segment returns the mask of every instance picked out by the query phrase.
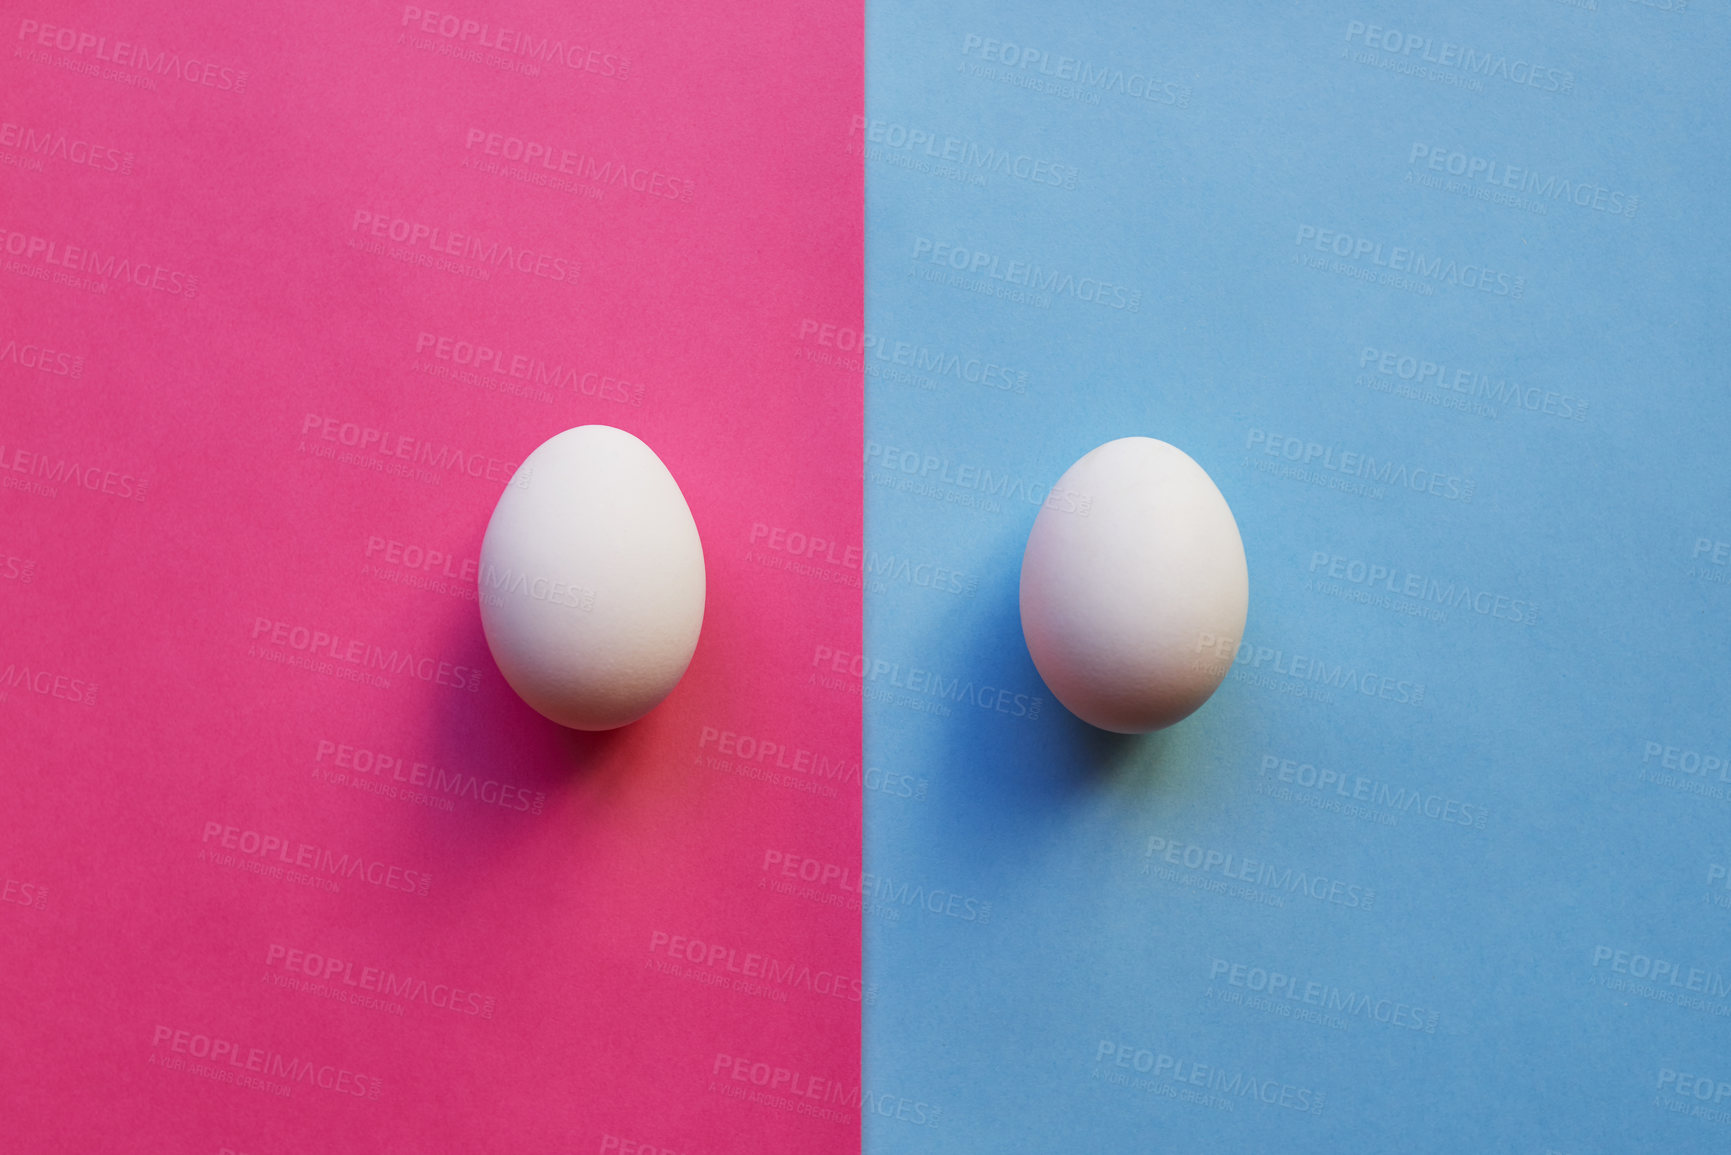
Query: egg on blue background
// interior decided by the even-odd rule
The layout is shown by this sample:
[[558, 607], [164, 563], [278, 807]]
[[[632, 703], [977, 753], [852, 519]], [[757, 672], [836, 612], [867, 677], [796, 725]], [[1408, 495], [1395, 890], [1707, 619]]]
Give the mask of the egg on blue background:
[[1067, 470], [1036, 517], [1022, 561], [1020, 592], [1021, 625], [1035, 666], [1058, 700], [1084, 721], [1113, 732], [1142, 733], [1174, 724], [1201, 706], [1220, 684], [1242, 634], [1248, 610], [1248, 571], [1237, 525], [1224, 498], [1202, 467], [1175, 446], [1145, 436], [1111, 440], [1085, 455]]

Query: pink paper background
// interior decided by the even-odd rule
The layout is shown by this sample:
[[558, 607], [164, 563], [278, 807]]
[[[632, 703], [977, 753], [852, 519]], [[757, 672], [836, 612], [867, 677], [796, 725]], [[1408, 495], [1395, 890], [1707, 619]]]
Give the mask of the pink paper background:
[[[810, 677], [819, 654], [859, 649], [857, 570], [795, 565], [813, 542], [860, 543], [861, 389], [801, 355], [802, 324], [860, 325], [861, 183], [846, 131], [862, 100], [861, 6], [766, 1], [733, 9], [624, 2], [569, 6], [468, 3], [428, 33], [398, 5], [62, 4], [0, 8], [0, 711], [0, 1103], [7, 1151], [451, 1151], [824, 1152], [858, 1148], [860, 969], [859, 699]], [[621, 425], [654, 446], [683, 488], [705, 543], [709, 604], [693, 666], [675, 694], [643, 722], [605, 737], [561, 731], [515, 699], [486, 654], [468, 568], [509, 468], [551, 433], [590, 421]], [[563, 186], [465, 166], [474, 132], [537, 143], [569, 167]], [[353, 639], [417, 661], [376, 686], [342, 656]], [[583, 49], [528, 75], [504, 28]], [[427, 233], [368, 252], [372, 219], [425, 225]], [[438, 340], [500, 351], [455, 376]], [[488, 273], [427, 266], [435, 238]], [[331, 636], [318, 669], [287, 664], [316, 633]], [[641, 190], [605, 182], [603, 163], [636, 174]], [[485, 261], [496, 243], [527, 271]]]

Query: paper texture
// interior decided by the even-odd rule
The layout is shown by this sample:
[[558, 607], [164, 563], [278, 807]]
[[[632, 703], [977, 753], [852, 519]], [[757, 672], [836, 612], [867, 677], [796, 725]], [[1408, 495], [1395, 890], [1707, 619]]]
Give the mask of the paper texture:
[[[868, 323], [858, 351], [867, 379], [868, 648], [854, 678], [867, 700], [867, 959], [880, 998], [866, 1009], [866, 1074], [926, 1107], [921, 1119], [867, 1115], [868, 1151], [1567, 1152], [1722, 1150], [1731, 1134], [1731, 889], [1727, 889], [1726, 621], [1731, 531], [1723, 458], [1725, 331], [1725, 9], [1709, 3], [1535, 0], [1517, 5], [875, 5], [868, 25], [869, 101], [853, 138], [867, 160]], [[1129, 434], [1170, 440], [1207, 468], [1234, 509], [1248, 555], [1251, 601], [1244, 646], [1204, 644], [1195, 658], [1230, 669], [1215, 699], [1169, 733], [1123, 742], [1084, 727], [1053, 701], [1028, 658], [1017, 620], [1017, 573], [1030, 525], [1064, 469], [1095, 445]]]
[[[861, 182], [845, 129], [861, 102], [860, 8], [761, 4], [749, 12], [529, 3], [466, 6], [7, 5], [0, 30], [0, 613], [0, 972], [11, 995], [0, 1017], [7, 1149], [277, 1153], [305, 1151], [841, 1152], [857, 1148], [861, 979], [858, 912], [830, 901], [801, 870], [859, 861], [859, 702], [808, 684], [814, 646], [858, 650], [859, 585], [813, 579], [787, 538], [859, 551], [860, 392], [801, 358], [802, 323], [860, 324]], [[519, 460], [555, 431], [595, 421], [623, 427], [651, 444], [680, 484], [704, 540], [709, 602], [693, 665], [672, 697], [639, 724], [606, 736], [564, 732], [523, 706], [499, 677], [480, 634], [478, 548], [488, 515]]]

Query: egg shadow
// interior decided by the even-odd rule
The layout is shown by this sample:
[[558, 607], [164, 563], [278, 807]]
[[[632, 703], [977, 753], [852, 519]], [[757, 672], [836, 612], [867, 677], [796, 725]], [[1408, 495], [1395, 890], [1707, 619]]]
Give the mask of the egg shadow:
[[[941, 819], [946, 835], [977, 840], [981, 848], [1039, 841], [1114, 796], [1134, 811], [1159, 810], [1200, 788], [1197, 777], [1189, 773], [1197, 718], [1151, 734], [1120, 735], [1084, 723], [1057, 701], [1038, 673], [1023, 638], [1019, 605], [1020, 552], [1025, 537], [1004, 536], [977, 563], [981, 572], [1009, 575], [1008, 580], [981, 585], [973, 605], [950, 612], [925, 650], [941, 649], [964, 686], [971, 681], [977, 695], [986, 687], [1011, 693], [1007, 703], [997, 691], [987, 696], [990, 708], [971, 700], [949, 701], [950, 715], [941, 721], [941, 765], [931, 768], [942, 784], [933, 797], [944, 808]], [[1018, 712], [1017, 696], [1040, 699], [1036, 718]]]
[[[427, 741], [427, 754], [437, 765], [484, 781], [492, 779], [531, 795], [546, 795], [546, 811], [561, 810], [560, 801], [579, 794], [587, 806], [605, 801], [628, 789], [631, 778], [626, 769], [637, 723], [609, 731], [581, 731], [567, 728], [539, 714], [513, 691], [492, 657], [472, 603], [466, 611], [444, 616], [439, 629], [441, 652], [460, 655], [479, 673], [479, 690], [454, 701], [430, 700], [421, 731]], [[497, 809], [497, 821], [464, 823], [469, 838], [502, 844], [536, 837], [535, 824], [508, 809], [482, 806], [483, 813]]]

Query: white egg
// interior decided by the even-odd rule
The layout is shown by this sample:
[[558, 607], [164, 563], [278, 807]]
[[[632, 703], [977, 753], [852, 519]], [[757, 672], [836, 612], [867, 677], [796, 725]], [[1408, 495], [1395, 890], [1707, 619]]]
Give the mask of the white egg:
[[1190, 457], [1170, 444], [1144, 436], [1111, 441], [1084, 455], [1063, 475], [1036, 517], [1024, 555], [1020, 583], [1020, 611], [1024, 635], [1036, 668], [1057, 699], [1084, 721], [1112, 732], [1141, 733], [1172, 725], [1200, 707], [1221, 683], [1243, 632], [1248, 606], [1248, 575], [1242, 541], [1229, 506], [1206, 472]]
[[705, 607], [705, 567], [697, 527], [677, 482], [652, 450], [632, 434], [605, 425], [585, 425], [556, 434], [528, 456], [505, 489], [489, 521], [480, 556], [480, 612], [487, 642], [506, 681], [533, 708], [556, 723], [582, 730], [607, 730], [636, 721], [666, 697], [686, 671], [697, 643]]

